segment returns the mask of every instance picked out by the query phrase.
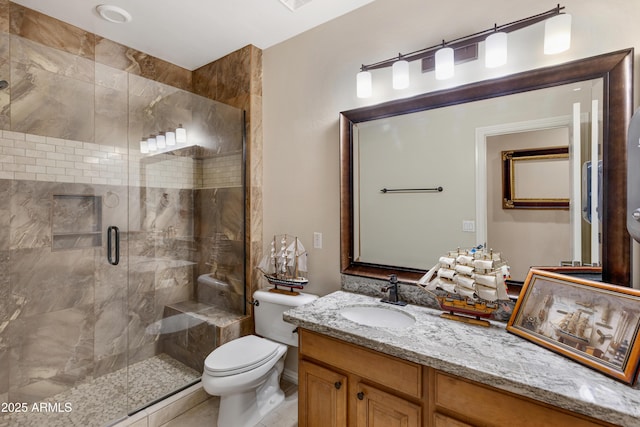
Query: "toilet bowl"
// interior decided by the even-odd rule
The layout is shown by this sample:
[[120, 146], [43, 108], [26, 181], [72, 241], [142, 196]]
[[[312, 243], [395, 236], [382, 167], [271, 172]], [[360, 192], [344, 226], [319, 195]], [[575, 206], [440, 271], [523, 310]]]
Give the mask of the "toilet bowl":
[[284, 399], [284, 393], [280, 386], [280, 378], [284, 369], [284, 361], [287, 353], [288, 345], [297, 347], [297, 336], [294, 326], [282, 321], [282, 313], [291, 308], [313, 301], [318, 296], [301, 293], [295, 296], [256, 291], [254, 295], [255, 309], [256, 335], [248, 335], [229, 342], [215, 349], [205, 360], [202, 381], [204, 390], [209, 394], [220, 397], [220, 403], [217, 427], [247, 427], [256, 425], [262, 418], [280, 404]]
[[252, 426], [256, 424], [270, 411], [281, 403], [284, 399], [284, 395], [278, 383], [284, 367], [284, 361], [287, 351], [287, 345], [279, 344], [253, 335], [249, 335], [230, 342], [213, 351], [206, 359], [202, 380], [205, 391], [211, 395], [220, 396], [220, 407], [218, 419], [218, 427], [237, 426]]

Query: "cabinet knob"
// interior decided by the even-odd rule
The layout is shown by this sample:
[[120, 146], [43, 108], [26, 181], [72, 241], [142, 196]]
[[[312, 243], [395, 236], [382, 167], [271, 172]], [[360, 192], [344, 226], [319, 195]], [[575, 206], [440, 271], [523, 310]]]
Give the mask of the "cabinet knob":
[[364, 394], [363, 392], [359, 392], [357, 393], [357, 397], [359, 400], [363, 400], [364, 398]]
[[341, 388], [342, 384], [340, 381], [334, 383], [335, 388], [339, 390]]

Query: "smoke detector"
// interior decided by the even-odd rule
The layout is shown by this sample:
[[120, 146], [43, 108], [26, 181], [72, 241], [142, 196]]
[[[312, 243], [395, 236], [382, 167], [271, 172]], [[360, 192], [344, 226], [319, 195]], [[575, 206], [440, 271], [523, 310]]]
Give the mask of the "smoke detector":
[[299, 8], [305, 4], [309, 3], [312, 0], [281, 0], [279, 1], [292, 11], [294, 11]]
[[132, 17], [129, 12], [117, 6], [104, 4], [102, 5], [98, 5], [96, 8], [97, 13], [104, 19], [110, 22], [115, 23], [126, 23], [131, 21]]

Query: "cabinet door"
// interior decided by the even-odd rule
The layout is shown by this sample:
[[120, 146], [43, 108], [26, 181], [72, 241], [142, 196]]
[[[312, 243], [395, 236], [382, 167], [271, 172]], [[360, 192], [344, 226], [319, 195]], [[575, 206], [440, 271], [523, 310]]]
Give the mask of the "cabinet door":
[[421, 425], [421, 408], [420, 406], [402, 398], [387, 393], [365, 384], [359, 383], [356, 389], [357, 395], [356, 403], [357, 419], [357, 427], [417, 427]]
[[347, 426], [347, 377], [343, 375], [301, 359], [299, 366], [298, 405], [298, 419], [300, 427], [338, 427]]

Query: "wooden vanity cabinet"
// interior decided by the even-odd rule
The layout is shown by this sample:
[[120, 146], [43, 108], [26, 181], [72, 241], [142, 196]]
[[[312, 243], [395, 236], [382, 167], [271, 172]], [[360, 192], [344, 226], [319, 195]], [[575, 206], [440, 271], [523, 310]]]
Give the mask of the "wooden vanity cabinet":
[[490, 426], [494, 427], [509, 426], [534, 427], [546, 426], [551, 427], [564, 426], [579, 427], [614, 426], [611, 424], [596, 420], [539, 402], [438, 371], [433, 369], [431, 392], [433, 415], [433, 426], [441, 427]]
[[300, 328], [298, 406], [298, 427], [341, 427], [345, 426], [408, 427], [426, 426], [443, 427], [468, 427], [472, 426], [493, 427], [513, 426], [548, 427], [566, 426], [577, 427], [609, 426], [613, 425], [540, 402], [465, 379], [323, 335]]
[[299, 427], [355, 426], [360, 427], [372, 426], [381, 427], [416, 427], [424, 425], [422, 366], [305, 330], [300, 329], [298, 403], [299, 407], [298, 418]]

